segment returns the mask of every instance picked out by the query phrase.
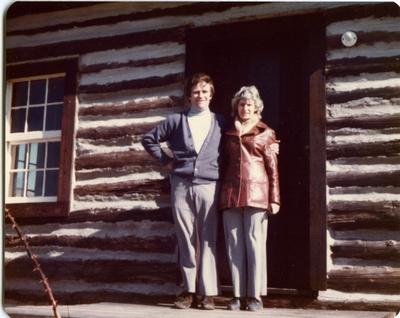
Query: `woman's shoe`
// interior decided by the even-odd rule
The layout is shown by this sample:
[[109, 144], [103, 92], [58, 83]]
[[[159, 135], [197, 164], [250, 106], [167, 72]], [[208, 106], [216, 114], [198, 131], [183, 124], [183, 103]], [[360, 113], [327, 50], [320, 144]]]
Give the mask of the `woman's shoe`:
[[236, 311], [240, 309], [241, 307], [241, 303], [239, 298], [235, 297], [231, 299], [228, 304], [227, 307], [228, 310]]
[[263, 303], [259, 300], [255, 298], [249, 298], [247, 307], [249, 311], [253, 311], [253, 312], [262, 310], [263, 308]]

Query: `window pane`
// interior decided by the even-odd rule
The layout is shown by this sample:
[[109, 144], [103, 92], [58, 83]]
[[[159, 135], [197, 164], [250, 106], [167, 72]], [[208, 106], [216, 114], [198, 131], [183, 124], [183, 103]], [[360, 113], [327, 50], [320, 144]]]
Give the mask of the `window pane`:
[[28, 177], [27, 186], [26, 197], [42, 196], [43, 182], [43, 171], [38, 171], [34, 170], [28, 172]]
[[45, 191], [45, 196], [57, 196], [58, 184], [58, 177], [59, 171], [58, 169], [56, 170], [47, 170], [46, 172]]
[[62, 115], [62, 111], [63, 111], [62, 105], [54, 105], [50, 106], [47, 106], [46, 125], [45, 131], [54, 130], [61, 130]]
[[30, 144], [29, 153], [29, 164], [28, 169], [30, 170], [35, 169], [44, 168], [45, 154], [45, 143], [32, 143], [34, 144]]
[[57, 168], [59, 167], [60, 153], [60, 142], [49, 142], [48, 145], [47, 165], [47, 168]]
[[43, 121], [44, 111], [44, 107], [30, 107], [28, 111], [28, 131], [42, 131], [43, 129]]
[[13, 83], [12, 96], [12, 107], [17, 106], [23, 106], [27, 105], [28, 84], [28, 83], [27, 81], [23, 82]]
[[29, 103], [30, 105], [37, 104], [44, 104], [45, 102], [46, 86], [46, 82], [45, 78], [40, 80], [35, 80], [31, 81], [30, 86], [30, 94]]
[[22, 109], [13, 109], [11, 112], [11, 133], [22, 132], [24, 132], [25, 120], [26, 113], [26, 109], [24, 108]]
[[26, 154], [27, 146], [26, 144], [22, 144], [20, 145], [16, 145], [12, 146], [11, 150], [12, 154], [12, 159], [13, 163], [12, 165], [12, 169], [25, 169], [26, 165]]
[[59, 102], [63, 102], [64, 94], [64, 77], [58, 77], [60, 78], [55, 78], [49, 79], [49, 86], [48, 99], [48, 103]]
[[12, 181], [11, 190], [11, 196], [16, 197], [22, 197], [23, 195], [24, 186], [25, 172], [17, 172], [15, 173], [11, 173], [11, 183]]

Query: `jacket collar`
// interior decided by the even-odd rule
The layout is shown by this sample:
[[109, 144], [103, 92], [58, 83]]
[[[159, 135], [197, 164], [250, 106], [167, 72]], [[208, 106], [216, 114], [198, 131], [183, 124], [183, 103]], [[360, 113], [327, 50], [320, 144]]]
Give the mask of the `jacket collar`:
[[[260, 120], [260, 121], [257, 122], [255, 126], [242, 136], [249, 135], [257, 135], [259, 134], [268, 128], [268, 126]], [[225, 132], [226, 135], [239, 136], [240, 136], [240, 134], [238, 130], [234, 126]]]

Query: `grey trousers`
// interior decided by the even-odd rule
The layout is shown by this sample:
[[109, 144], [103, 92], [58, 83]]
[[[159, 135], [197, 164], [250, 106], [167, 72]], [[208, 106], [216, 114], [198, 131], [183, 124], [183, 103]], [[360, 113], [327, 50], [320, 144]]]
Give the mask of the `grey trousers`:
[[267, 259], [266, 246], [268, 222], [267, 216], [265, 210], [249, 207], [244, 208], [234, 208], [223, 211], [223, 218], [226, 244], [233, 285], [233, 293], [234, 297], [253, 297], [261, 300], [260, 295], [267, 295]]
[[219, 294], [219, 287], [217, 275], [216, 256], [216, 245], [218, 220], [217, 207], [217, 201], [219, 193], [219, 184], [215, 182], [204, 184], [193, 184], [190, 179], [187, 179], [176, 176], [171, 176], [171, 198], [172, 208], [179, 250], [179, 263], [185, 291], [207, 296], [213, 296]]

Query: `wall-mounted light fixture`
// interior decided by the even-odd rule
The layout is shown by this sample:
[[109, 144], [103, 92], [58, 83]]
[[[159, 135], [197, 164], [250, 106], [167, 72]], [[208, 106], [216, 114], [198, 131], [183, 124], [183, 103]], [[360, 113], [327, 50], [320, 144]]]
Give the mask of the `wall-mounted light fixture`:
[[354, 32], [350, 31], [347, 31], [342, 34], [341, 39], [342, 44], [347, 47], [351, 47], [355, 45], [357, 41], [357, 36]]

